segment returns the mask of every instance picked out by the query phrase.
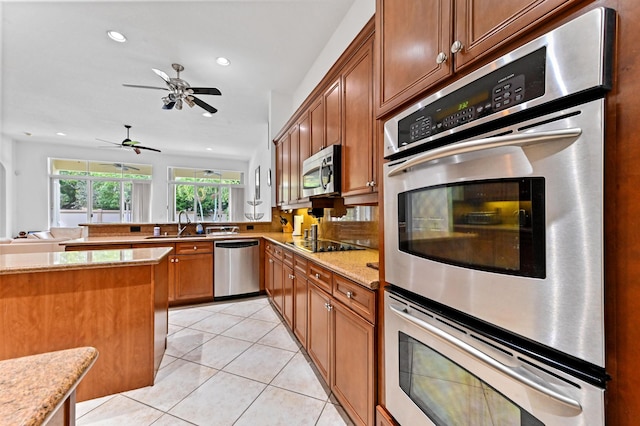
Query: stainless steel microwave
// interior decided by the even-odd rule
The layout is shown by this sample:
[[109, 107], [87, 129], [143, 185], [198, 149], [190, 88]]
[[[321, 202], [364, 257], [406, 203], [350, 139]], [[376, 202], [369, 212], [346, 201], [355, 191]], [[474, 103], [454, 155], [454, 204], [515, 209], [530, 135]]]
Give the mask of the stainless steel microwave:
[[325, 148], [303, 161], [302, 175], [303, 193], [303, 197], [322, 196], [334, 196], [340, 194], [341, 176], [340, 170], [341, 166], [340, 145], [332, 145]]

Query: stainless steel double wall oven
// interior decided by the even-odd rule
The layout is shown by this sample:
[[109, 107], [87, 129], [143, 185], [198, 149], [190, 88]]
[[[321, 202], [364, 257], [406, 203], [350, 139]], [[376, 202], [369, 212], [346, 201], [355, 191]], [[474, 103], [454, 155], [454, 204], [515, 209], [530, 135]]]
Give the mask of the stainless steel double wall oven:
[[605, 355], [604, 324], [603, 211], [604, 97], [611, 84], [611, 59], [616, 13], [599, 7], [471, 73], [386, 122], [384, 180], [385, 214], [385, 281], [390, 285], [385, 296], [385, 372], [387, 409], [404, 425], [498, 425], [591, 425], [604, 423]]

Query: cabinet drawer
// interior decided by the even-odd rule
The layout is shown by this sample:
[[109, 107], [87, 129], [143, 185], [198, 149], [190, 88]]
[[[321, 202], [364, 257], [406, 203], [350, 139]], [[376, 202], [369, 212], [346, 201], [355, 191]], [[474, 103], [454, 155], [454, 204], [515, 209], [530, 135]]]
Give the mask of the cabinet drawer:
[[336, 274], [333, 277], [333, 297], [343, 303], [365, 319], [372, 323], [375, 323], [375, 292], [368, 290], [354, 282]]
[[307, 274], [308, 262], [305, 258], [295, 255], [294, 258], [293, 262], [294, 272], [297, 274], [305, 275]]
[[175, 250], [176, 254], [183, 254], [206, 253], [213, 253], [213, 243], [207, 242], [194, 241], [192, 242], [184, 242], [176, 243]]
[[284, 250], [281, 246], [274, 244], [272, 244], [273, 250], [272, 249], [272, 254], [274, 258], [281, 261], [283, 260], [283, 256]]
[[283, 250], [283, 254], [282, 259], [283, 257], [283, 263], [291, 267], [292, 269], [294, 266], [294, 253], [288, 250]]
[[308, 262], [307, 277], [308, 275], [309, 280], [328, 293], [331, 294], [332, 290], [332, 277], [333, 275], [331, 271], [312, 262]]

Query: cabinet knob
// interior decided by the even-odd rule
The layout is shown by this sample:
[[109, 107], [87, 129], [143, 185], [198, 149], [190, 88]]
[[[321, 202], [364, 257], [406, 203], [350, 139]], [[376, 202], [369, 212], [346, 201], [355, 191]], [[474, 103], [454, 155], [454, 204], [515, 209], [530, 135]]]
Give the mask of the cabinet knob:
[[347, 291], [346, 294], [347, 298], [351, 299], [353, 297], [353, 293], [351, 291]]
[[275, 262], [271, 259], [267, 260], [270, 262], [268, 263], [272, 263]]
[[197, 246], [195, 246], [194, 245], [193, 250], [197, 250]]
[[436, 58], [436, 62], [437, 64], [441, 64], [445, 62], [447, 60], [447, 56], [444, 52], [440, 52], [437, 56]]
[[327, 310], [330, 311], [334, 308], [333, 307], [329, 302], [327, 305]]
[[175, 261], [175, 263], [178, 263], [179, 261], [180, 260], [176, 258]]
[[375, 181], [371, 181], [370, 184], [371, 187], [374, 187], [376, 185]]
[[316, 279], [320, 279], [320, 274], [318, 273], [316, 273], [315, 276]]
[[455, 40], [451, 47], [451, 53], [455, 54], [456, 53], [460, 52], [463, 48], [464, 47], [462, 43], [458, 40]]

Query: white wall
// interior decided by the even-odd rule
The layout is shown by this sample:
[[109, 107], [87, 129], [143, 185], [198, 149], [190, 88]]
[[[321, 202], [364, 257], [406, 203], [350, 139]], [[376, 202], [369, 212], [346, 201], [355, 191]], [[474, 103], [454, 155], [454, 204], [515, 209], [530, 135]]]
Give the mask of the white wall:
[[15, 180], [12, 185], [15, 191], [8, 203], [17, 212], [10, 229], [11, 235], [16, 235], [20, 231], [41, 230], [50, 228], [48, 216], [50, 199], [49, 192], [48, 157], [99, 161], [149, 164], [153, 165], [152, 192], [152, 222], [169, 223], [168, 212], [167, 167], [172, 166], [214, 169], [239, 170], [245, 172], [245, 183], [249, 182], [248, 162], [228, 159], [214, 159], [203, 157], [192, 157], [151, 153], [144, 153], [139, 156], [130, 151], [114, 150], [102, 150], [44, 143], [21, 142], [13, 143], [15, 161], [14, 166]]
[[367, 23], [375, 15], [375, 0], [355, 0], [355, 1], [318, 57], [292, 96], [292, 109], [289, 114], [290, 117], [322, 79], [337, 60]]

